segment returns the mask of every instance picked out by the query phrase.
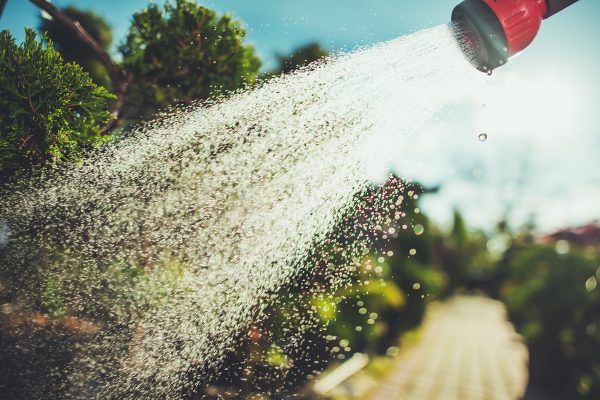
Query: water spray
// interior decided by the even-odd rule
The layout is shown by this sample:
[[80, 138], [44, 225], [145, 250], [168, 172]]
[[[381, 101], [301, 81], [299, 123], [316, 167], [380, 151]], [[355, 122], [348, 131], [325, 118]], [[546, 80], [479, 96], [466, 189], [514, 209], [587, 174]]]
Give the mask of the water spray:
[[520, 52], [529, 46], [535, 38], [543, 20], [548, 18], [577, 2], [579, 0], [465, 0], [452, 11], [452, 19], [457, 36], [464, 52], [478, 69], [488, 73], [507, 62], [509, 58]]

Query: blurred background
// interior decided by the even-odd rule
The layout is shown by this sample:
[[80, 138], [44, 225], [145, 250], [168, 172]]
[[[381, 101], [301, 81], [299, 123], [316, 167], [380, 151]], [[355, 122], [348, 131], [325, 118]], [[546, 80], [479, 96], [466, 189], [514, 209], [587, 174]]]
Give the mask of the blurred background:
[[[289, 302], [273, 310], [270, 319], [247, 329], [229, 363], [241, 366], [236, 373], [226, 371], [198, 390], [197, 398], [295, 398], [518, 399], [599, 399], [600, 395], [600, 181], [600, 78], [597, 73], [600, 3], [583, 0], [543, 24], [538, 38], [526, 51], [492, 74], [483, 90], [446, 107], [416, 135], [409, 149], [385, 162], [395, 176], [374, 176], [372, 192], [361, 200], [365, 211], [379, 215], [384, 238], [377, 235], [344, 293], [328, 293], [328, 267], [345, 262], [341, 254], [319, 269], [307, 271], [281, 290], [289, 295]], [[74, 21], [78, 21], [128, 77], [117, 75], [99, 56], [34, 1], [2, 0], [0, 22], [18, 44], [26, 40], [25, 27], [46, 33], [63, 60], [79, 64], [94, 82], [116, 96], [103, 100], [118, 121], [106, 129], [114, 137], [172, 104], [185, 104], [269, 79], [331, 54], [349, 51], [447, 22], [458, 0], [400, 1], [260, 1], [229, 0], [196, 2], [208, 9], [186, 9], [186, 1], [172, 2], [181, 19], [157, 23], [164, 1], [55, 1], [51, 3]], [[74, 340], [68, 333], [73, 322], [53, 291], [42, 293], [36, 313], [18, 313], [15, 280], [0, 277], [1, 345], [8, 346], [41, 319], [58, 320], [42, 336], [61, 330], [61, 340]], [[13, 370], [33, 367], [39, 354], [22, 353], [18, 358], [4, 358], [0, 387], [11, 398], [32, 398]], [[223, 49], [208, 40], [209, 51], [197, 51], [192, 38], [204, 25], [186, 26], [185, 17], [207, 19], [221, 26], [230, 43]], [[62, 159], [63, 155], [17, 150], [2, 165], [3, 180], [22, 168]], [[302, 331], [297, 347], [280, 345], [305, 313], [314, 313], [320, 324]], [[360, 217], [360, 212], [351, 213], [332, 235], [342, 246], [349, 240], [345, 233]], [[401, 197], [397, 210], [377, 209], [371, 198], [384, 198], [395, 203]], [[397, 211], [413, 215], [410, 226], [394, 224]], [[191, 42], [185, 51], [174, 51], [170, 39]], [[134, 82], [125, 94], [119, 88], [130, 76]], [[109, 119], [99, 111], [97, 130]], [[177, 68], [183, 63], [199, 67], [185, 72]]]

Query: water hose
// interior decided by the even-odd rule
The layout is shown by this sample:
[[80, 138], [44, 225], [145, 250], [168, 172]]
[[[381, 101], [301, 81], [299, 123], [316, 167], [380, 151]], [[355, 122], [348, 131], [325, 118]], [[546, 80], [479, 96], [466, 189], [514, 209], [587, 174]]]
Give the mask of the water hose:
[[452, 13], [452, 20], [457, 38], [463, 51], [476, 67], [481, 71], [490, 73], [494, 69], [507, 63], [509, 58], [523, 50], [531, 44], [540, 28], [542, 21], [552, 16], [578, 1], [579, 0], [465, 0], [455, 7]]

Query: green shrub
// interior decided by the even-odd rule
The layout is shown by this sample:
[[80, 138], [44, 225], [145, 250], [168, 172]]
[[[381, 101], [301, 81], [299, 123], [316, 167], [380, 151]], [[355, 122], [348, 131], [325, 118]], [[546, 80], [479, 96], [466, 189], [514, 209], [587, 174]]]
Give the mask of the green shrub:
[[300, 68], [320, 59], [327, 57], [330, 54], [320, 46], [320, 44], [314, 42], [298, 48], [288, 55], [277, 55], [279, 66], [279, 72], [288, 73]]
[[79, 158], [83, 149], [105, 140], [99, 133], [99, 126], [109, 119], [108, 103], [112, 96], [105, 89], [94, 84], [88, 74], [75, 64], [65, 63], [59, 53], [52, 48], [52, 44], [44, 35], [38, 42], [36, 33], [28, 28], [24, 44], [18, 45], [7, 30], [0, 32], [0, 112], [0, 177], [6, 177], [18, 169], [32, 165], [47, 164], [55, 164], [63, 160]]
[[573, 247], [567, 254], [558, 253], [553, 247], [534, 245], [516, 250], [510, 264], [509, 275], [502, 287], [501, 293], [502, 299], [507, 305], [511, 318], [528, 343], [530, 354], [531, 383], [539, 387], [561, 394], [561, 398], [578, 399], [600, 399], [600, 323], [600, 290], [596, 287], [600, 274], [600, 257]]
[[255, 54], [254, 48], [243, 43], [245, 32], [237, 21], [226, 15], [220, 17], [213, 11], [188, 0], [177, 0], [173, 2], [167, 2], [162, 8], [152, 3], [144, 10], [135, 14], [126, 40], [120, 49], [123, 56], [123, 66], [134, 80], [127, 101], [127, 118], [135, 120], [150, 117], [154, 112], [175, 102], [187, 104], [195, 100], [203, 99], [242, 87], [255, 81], [260, 65], [260, 60]]

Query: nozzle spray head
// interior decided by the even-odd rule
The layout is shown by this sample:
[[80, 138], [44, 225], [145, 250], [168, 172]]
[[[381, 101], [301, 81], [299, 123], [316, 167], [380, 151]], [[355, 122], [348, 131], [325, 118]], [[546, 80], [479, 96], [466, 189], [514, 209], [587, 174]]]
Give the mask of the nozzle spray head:
[[457, 38], [465, 54], [480, 71], [488, 72], [505, 64], [510, 57], [525, 49], [535, 38], [543, 20], [553, 15], [579, 0], [465, 0], [453, 9], [452, 20]]

